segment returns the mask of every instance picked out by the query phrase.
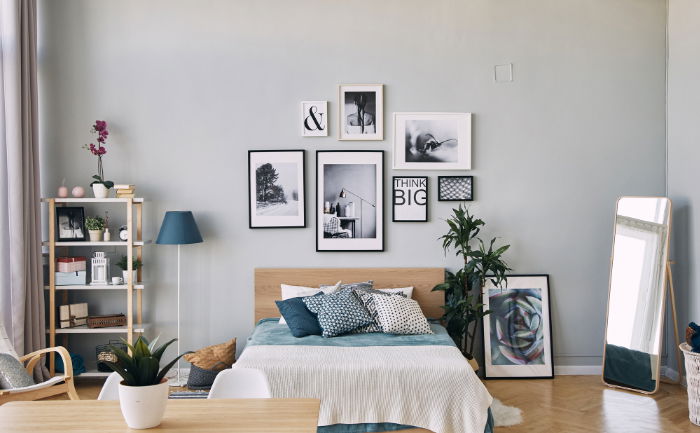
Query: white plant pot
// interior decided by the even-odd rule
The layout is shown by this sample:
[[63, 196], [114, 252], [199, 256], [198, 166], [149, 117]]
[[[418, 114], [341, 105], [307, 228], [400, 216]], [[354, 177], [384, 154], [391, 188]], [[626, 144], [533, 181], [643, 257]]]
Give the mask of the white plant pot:
[[123, 382], [119, 384], [119, 399], [122, 414], [128, 426], [133, 429], [146, 429], [155, 427], [160, 425], [164, 415], [168, 399], [168, 382], [164, 379], [160, 384], [156, 385], [136, 387], [123, 385]]
[[101, 183], [96, 183], [92, 185], [92, 187], [95, 198], [102, 199], [107, 198], [109, 194], [109, 189], [105, 187], [105, 185]]
[[[128, 282], [128, 272], [127, 270], [123, 270], [122, 272], [123, 276], [124, 284], [127, 284]], [[133, 275], [133, 280], [132, 280], [134, 284], [138, 282], [137, 279], [137, 270], [134, 270], [132, 271]]]
[[102, 241], [103, 234], [103, 230], [88, 230], [89, 236], [89, 238], [91, 242], [95, 242]]

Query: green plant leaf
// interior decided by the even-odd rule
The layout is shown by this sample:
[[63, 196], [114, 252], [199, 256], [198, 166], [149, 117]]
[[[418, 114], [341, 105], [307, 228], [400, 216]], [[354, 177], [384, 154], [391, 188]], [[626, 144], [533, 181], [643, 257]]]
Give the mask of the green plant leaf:
[[176, 341], [178, 340], [176, 339], [172, 339], [164, 344], [158, 348], [153, 352], [153, 356], [159, 360], [163, 357], [162, 356], [169, 345], [170, 345]]
[[188, 351], [178, 356], [169, 363], [166, 366], [162, 368], [156, 379], [156, 383], [160, 383], [160, 382], [170, 369], [181, 357], [185, 355], [194, 352]]
[[100, 361], [103, 363], [115, 372], [117, 372], [124, 380], [127, 386], [137, 386], [136, 381], [133, 375], [127, 371], [118, 364], [107, 361]]

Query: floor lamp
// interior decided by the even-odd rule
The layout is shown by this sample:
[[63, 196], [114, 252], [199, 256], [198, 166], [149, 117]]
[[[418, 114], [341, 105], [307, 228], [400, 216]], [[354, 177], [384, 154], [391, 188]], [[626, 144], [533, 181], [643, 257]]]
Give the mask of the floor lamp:
[[[177, 245], [177, 332], [177, 354], [182, 353], [180, 349], [180, 246], [187, 244], [202, 243], [203, 239], [200, 233], [191, 211], [166, 211], [156, 243], [156, 244]], [[181, 379], [180, 366], [180, 362], [178, 359], [177, 368], [177, 376], [176, 380], [170, 380], [170, 386], [184, 386], [187, 380]]]
[[340, 198], [346, 198], [348, 193], [360, 199], [361, 200], [360, 207], [360, 230], [361, 234], [360, 236], [362, 239], [363, 235], [363, 229], [362, 206], [362, 202], [366, 202], [372, 206], [376, 208], [376, 205], [347, 189], [343, 187], [339, 195]]

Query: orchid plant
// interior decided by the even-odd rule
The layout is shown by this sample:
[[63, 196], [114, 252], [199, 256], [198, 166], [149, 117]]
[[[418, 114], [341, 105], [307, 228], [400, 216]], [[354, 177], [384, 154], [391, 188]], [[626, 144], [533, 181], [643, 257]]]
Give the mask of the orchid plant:
[[97, 156], [98, 162], [98, 173], [92, 176], [94, 180], [91, 184], [91, 186], [95, 184], [103, 184], [108, 189], [112, 188], [115, 184], [111, 181], [105, 180], [103, 170], [102, 157], [107, 153], [107, 149], [105, 147], [109, 132], [107, 128], [107, 122], [102, 120], [96, 120], [94, 125], [92, 127], [92, 132], [97, 134], [97, 139], [96, 137], [97, 144], [91, 143], [88, 145], [83, 145], [82, 147], [90, 151], [95, 156]]

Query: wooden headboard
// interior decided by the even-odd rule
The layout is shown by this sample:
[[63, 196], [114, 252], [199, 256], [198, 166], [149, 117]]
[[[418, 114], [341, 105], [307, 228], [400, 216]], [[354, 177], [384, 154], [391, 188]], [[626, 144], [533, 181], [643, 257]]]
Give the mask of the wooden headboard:
[[265, 318], [280, 316], [274, 301], [281, 300], [281, 293], [280, 284], [286, 284], [311, 287], [335, 284], [338, 280], [348, 283], [373, 280], [375, 288], [379, 289], [383, 288], [414, 287], [412, 298], [418, 302], [426, 316], [430, 318], [440, 318], [444, 312], [441, 307], [444, 303], [444, 297], [443, 292], [430, 292], [435, 285], [444, 282], [444, 268], [257, 268], [254, 275], [255, 293], [255, 321]]

